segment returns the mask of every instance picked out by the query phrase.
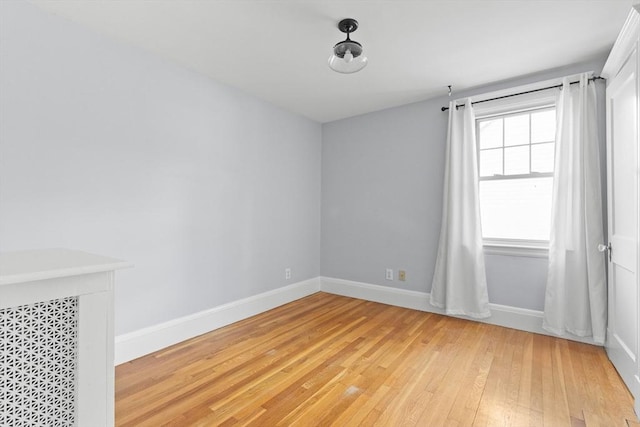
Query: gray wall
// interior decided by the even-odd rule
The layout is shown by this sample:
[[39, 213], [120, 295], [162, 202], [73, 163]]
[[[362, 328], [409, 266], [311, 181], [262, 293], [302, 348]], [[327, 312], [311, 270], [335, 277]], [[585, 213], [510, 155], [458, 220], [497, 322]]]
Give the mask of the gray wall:
[[[116, 273], [116, 334], [125, 333], [319, 275], [321, 125], [296, 116], [141, 51], [100, 36], [63, 19], [44, 13], [27, 2], [0, 1], [0, 251], [66, 246], [132, 261], [136, 268]], [[284, 267], [292, 268], [293, 278], [285, 282]]]
[[[125, 46], [46, 13], [27, 3], [0, 1], [0, 251], [67, 246], [133, 261], [137, 267], [117, 273], [116, 306], [116, 333], [121, 334], [320, 275], [420, 291], [429, 291], [439, 233], [447, 114], [439, 110], [449, 100], [444, 97], [322, 125], [286, 112], [137, 49]], [[490, 300], [495, 303], [535, 309], [542, 309], [546, 259], [487, 255]], [[602, 60], [455, 94], [462, 97], [602, 67]], [[406, 269], [407, 282], [384, 280], [384, 268]], [[284, 267], [293, 268], [292, 280], [284, 281]]]
[[[448, 115], [439, 109], [450, 101], [444, 96], [422, 102], [372, 113], [323, 125], [322, 170], [322, 229], [321, 274], [325, 276], [429, 293], [435, 263], [440, 227], [446, 132]], [[497, 255], [485, 255], [490, 302], [494, 303], [539, 310], [543, 309], [547, 267], [547, 259]], [[454, 99], [471, 96], [586, 71], [601, 72], [605, 57], [593, 62], [576, 65], [511, 80], [455, 94]], [[604, 82], [598, 82], [602, 161], [604, 174]], [[407, 281], [403, 282], [397, 280], [397, 269], [407, 270]], [[394, 281], [385, 280], [385, 268], [394, 268]]]

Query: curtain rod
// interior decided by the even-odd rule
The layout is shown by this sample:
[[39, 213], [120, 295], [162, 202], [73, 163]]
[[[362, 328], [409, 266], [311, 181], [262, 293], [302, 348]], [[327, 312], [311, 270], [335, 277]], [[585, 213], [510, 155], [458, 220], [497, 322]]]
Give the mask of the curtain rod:
[[[532, 93], [550, 89], [557, 88], [561, 88], [564, 84], [560, 84], [551, 86], [512, 94], [482, 100], [471, 102], [472, 105], [480, 103], [502, 99], [520, 95]], [[588, 78], [588, 81], [605, 80], [605, 78], [598, 76], [594, 77]], [[445, 111], [449, 110], [449, 107], [441, 107], [441, 111]], [[579, 81], [574, 81], [569, 83], [570, 85], [579, 83]], [[464, 106], [464, 104], [456, 105], [456, 109]]]

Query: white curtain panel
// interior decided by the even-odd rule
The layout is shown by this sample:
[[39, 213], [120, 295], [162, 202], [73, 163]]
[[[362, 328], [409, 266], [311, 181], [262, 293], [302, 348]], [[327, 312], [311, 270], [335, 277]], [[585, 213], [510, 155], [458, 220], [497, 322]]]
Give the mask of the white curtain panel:
[[449, 106], [449, 122], [447, 142], [442, 222], [437, 258], [430, 297], [430, 304], [444, 309], [448, 315], [464, 315], [476, 318], [485, 318], [490, 316], [482, 240], [478, 186], [478, 170], [475, 128], [475, 116], [469, 99], [463, 108], [457, 110], [453, 101]]
[[579, 84], [570, 85], [566, 77], [563, 82], [563, 87], [557, 101], [557, 117], [555, 163], [548, 273], [545, 300], [543, 328], [558, 335], [569, 333], [581, 337], [592, 337], [596, 343], [603, 344], [605, 337], [607, 312], [605, 262], [604, 256], [597, 249], [599, 243], [603, 243], [603, 228], [602, 209], [595, 84], [589, 83], [587, 74], [582, 74]]

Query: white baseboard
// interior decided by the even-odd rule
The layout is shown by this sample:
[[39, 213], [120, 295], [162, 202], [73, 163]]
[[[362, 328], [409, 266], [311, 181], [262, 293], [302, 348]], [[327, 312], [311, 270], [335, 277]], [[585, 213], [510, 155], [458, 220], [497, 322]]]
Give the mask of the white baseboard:
[[[320, 277], [320, 289], [324, 292], [392, 305], [412, 309], [446, 315], [443, 309], [433, 306], [429, 303], [430, 293], [420, 292], [393, 288], [348, 280], [324, 277]], [[539, 311], [490, 303], [491, 317], [484, 319], [477, 319], [464, 316], [454, 316], [466, 319], [550, 336], [555, 336], [542, 328], [543, 313]], [[596, 345], [592, 339], [566, 335], [561, 338]]]
[[[187, 316], [115, 337], [115, 365], [120, 364], [230, 324], [261, 313], [320, 291], [396, 306], [445, 315], [444, 310], [433, 306], [429, 302], [429, 293], [406, 290], [348, 280], [324, 277], [316, 277], [274, 290], [229, 303]], [[484, 319], [474, 319], [463, 316], [456, 316], [471, 320], [551, 336], [555, 336], [542, 328], [543, 313], [538, 311], [490, 303], [491, 317]], [[577, 337], [567, 335], [562, 338], [596, 345], [591, 339]]]
[[280, 288], [218, 306], [207, 310], [118, 336], [115, 339], [115, 365], [120, 364], [194, 337], [255, 315], [320, 291], [320, 278], [316, 277]]
[[[359, 282], [341, 279], [324, 277], [320, 277], [321, 291], [329, 293], [391, 305], [423, 311], [430, 311], [425, 309], [429, 304], [429, 295], [428, 293], [399, 289]], [[434, 312], [443, 313], [445, 312], [432, 306]]]

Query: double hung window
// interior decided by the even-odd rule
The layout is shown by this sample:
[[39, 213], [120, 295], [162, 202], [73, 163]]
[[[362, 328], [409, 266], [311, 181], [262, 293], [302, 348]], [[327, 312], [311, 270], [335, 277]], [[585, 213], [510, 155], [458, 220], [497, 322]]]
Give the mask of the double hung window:
[[556, 109], [552, 103], [547, 105], [490, 115], [478, 115], [476, 122], [479, 170], [479, 190], [483, 236], [485, 243], [491, 245], [543, 247], [548, 244], [549, 237], [554, 165]]

